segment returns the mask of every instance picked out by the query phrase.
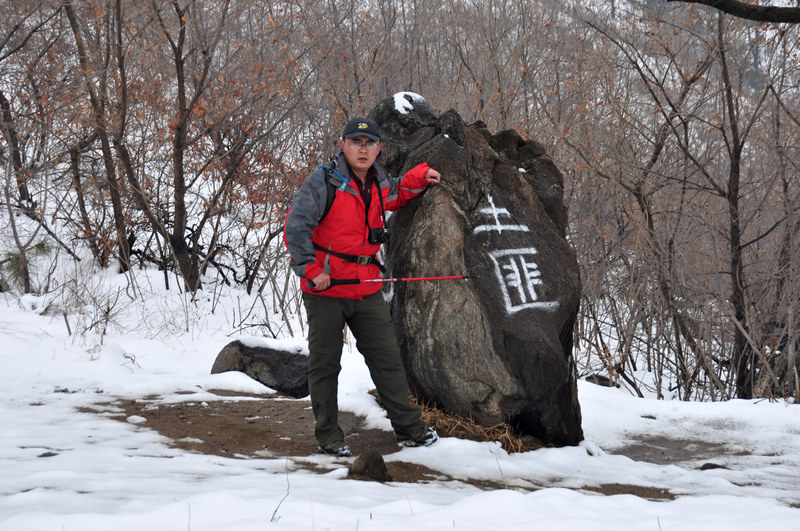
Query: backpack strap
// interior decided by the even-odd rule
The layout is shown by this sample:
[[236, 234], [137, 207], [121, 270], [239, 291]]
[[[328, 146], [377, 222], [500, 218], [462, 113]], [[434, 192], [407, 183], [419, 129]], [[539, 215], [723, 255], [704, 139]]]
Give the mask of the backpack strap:
[[[345, 177], [335, 170], [335, 159], [331, 158], [331, 166], [320, 165], [317, 169], [324, 169], [326, 176], [326, 185], [327, 193], [326, 204], [322, 214], [317, 223], [321, 223], [323, 219], [327, 216], [332, 206], [336, 194], [336, 190], [343, 190], [349, 181], [349, 179]], [[341, 178], [343, 182], [341, 186], [337, 187], [331, 183], [331, 177], [334, 173]]]
[[336, 192], [336, 188], [330, 181], [330, 177], [332, 169], [325, 166], [320, 166], [320, 168], [324, 168], [326, 171], [326, 183], [327, 193], [326, 204], [322, 214], [317, 222], [321, 223], [324, 218], [326, 217], [330, 210], [334, 201]]

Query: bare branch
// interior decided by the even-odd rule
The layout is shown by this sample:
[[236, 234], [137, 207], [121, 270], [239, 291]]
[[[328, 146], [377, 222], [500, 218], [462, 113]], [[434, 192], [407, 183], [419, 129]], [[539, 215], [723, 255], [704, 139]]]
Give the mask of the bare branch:
[[667, 0], [667, 2], [679, 2], [706, 5], [725, 13], [739, 18], [761, 22], [784, 23], [800, 23], [800, 8], [768, 6], [755, 5], [735, 0]]

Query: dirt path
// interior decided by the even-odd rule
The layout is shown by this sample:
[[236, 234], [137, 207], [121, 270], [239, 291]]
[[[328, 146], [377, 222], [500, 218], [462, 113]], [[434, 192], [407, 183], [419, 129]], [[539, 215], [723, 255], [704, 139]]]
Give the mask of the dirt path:
[[[184, 402], [168, 403], [158, 397], [119, 401], [86, 410], [94, 413], [111, 411], [117, 419], [128, 422], [137, 421], [142, 426], [156, 431], [170, 439], [174, 447], [193, 452], [237, 458], [273, 458], [307, 456], [317, 453], [317, 444], [313, 432], [314, 421], [309, 401], [275, 397], [271, 395], [237, 395], [220, 391], [214, 391], [221, 399], [210, 401], [194, 401], [189, 394]], [[703, 458], [707, 455], [720, 455], [722, 448], [662, 438], [643, 441], [618, 452], [634, 459], [659, 464], [664, 464]], [[363, 419], [351, 413], [341, 412], [340, 422], [355, 456], [373, 448], [384, 456], [400, 451], [393, 434], [387, 431], [363, 428]], [[393, 481], [414, 482], [453, 480], [443, 473], [410, 463], [393, 461], [386, 464]], [[668, 490], [630, 485], [612, 484], [584, 489], [607, 494], [632, 494], [649, 499], [675, 499]], [[502, 489], [506, 485], [485, 481], [468, 482], [483, 489]]]

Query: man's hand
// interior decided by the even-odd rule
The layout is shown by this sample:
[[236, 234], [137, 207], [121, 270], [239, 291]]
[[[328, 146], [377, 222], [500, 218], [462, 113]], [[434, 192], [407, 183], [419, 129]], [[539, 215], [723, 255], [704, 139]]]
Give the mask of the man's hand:
[[331, 283], [330, 280], [330, 276], [324, 273], [321, 273], [309, 282], [310, 286], [313, 291], [323, 291], [329, 288]]
[[436, 184], [440, 182], [441, 177], [440, 173], [432, 168], [429, 168], [426, 173], [424, 177], [425, 181], [429, 184]]

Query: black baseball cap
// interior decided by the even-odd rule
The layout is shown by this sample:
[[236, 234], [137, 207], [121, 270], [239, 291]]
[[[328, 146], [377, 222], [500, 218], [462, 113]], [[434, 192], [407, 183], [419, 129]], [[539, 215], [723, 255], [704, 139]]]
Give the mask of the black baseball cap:
[[361, 136], [365, 136], [376, 141], [380, 141], [381, 137], [380, 127], [378, 125], [375, 121], [368, 118], [358, 117], [350, 120], [345, 127], [342, 136], [345, 139]]

